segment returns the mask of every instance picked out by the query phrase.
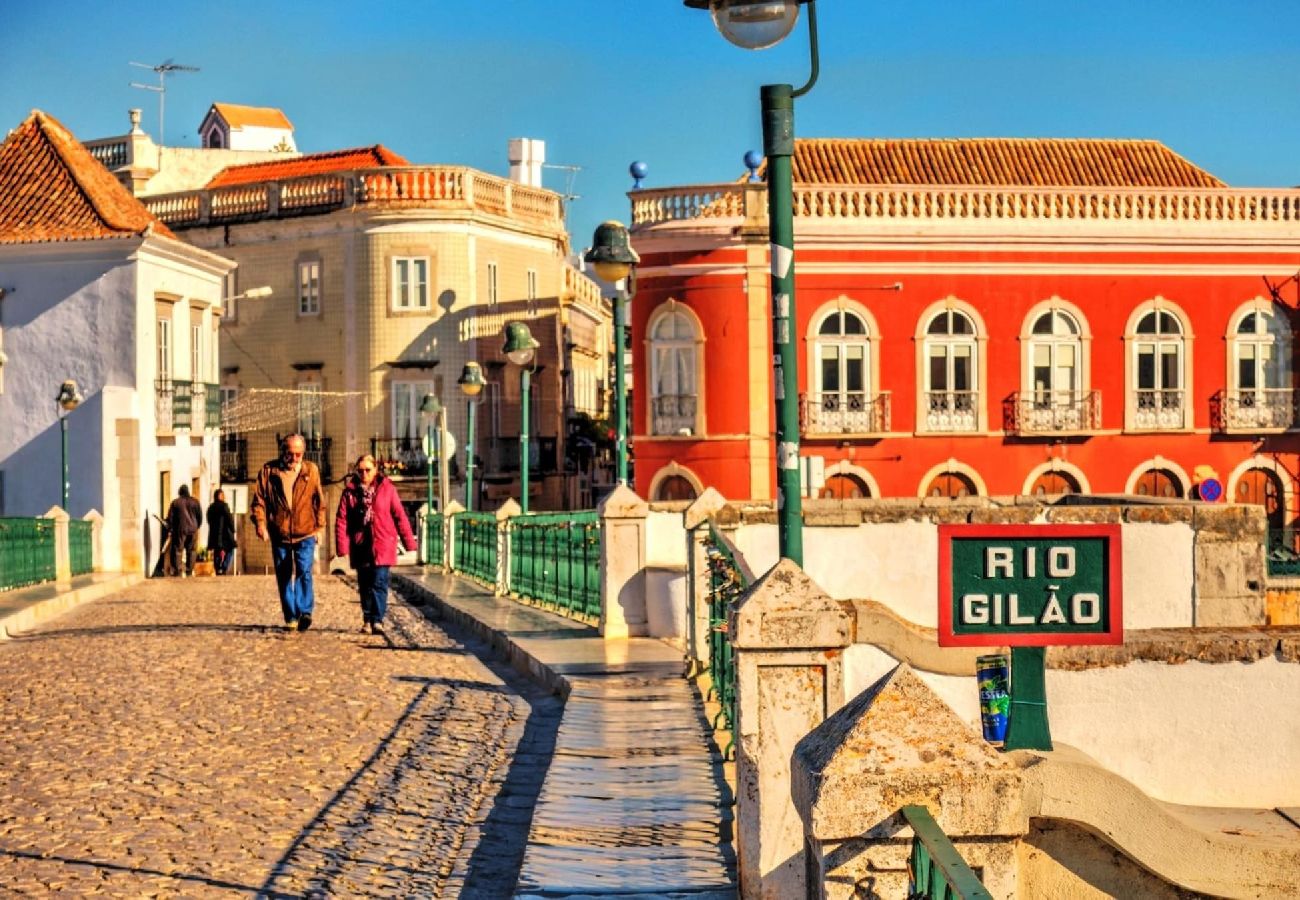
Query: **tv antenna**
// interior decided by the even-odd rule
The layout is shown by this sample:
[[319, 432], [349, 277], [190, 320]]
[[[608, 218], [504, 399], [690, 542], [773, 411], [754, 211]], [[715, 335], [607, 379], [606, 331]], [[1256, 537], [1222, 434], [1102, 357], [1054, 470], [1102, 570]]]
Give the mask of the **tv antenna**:
[[199, 72], [199, 68], [175, 63], [174, 59], [170, 58], [157, 65], [142, 64], [137, 62], [130, 62], [129, 65], [154, 71], [159, 76], [159, 82], [157, 86], [131, 82], [130, 87], [156, 92], [159, 96], [159, 146], [165, 144], [164, 120], [165, 108], [165, 79], [168, 74], [175, 72]]
[[566, 203], [580, 199], [580, 195], [575, 194], [573, 190], [578, 173], [581, 171], [582, 167], [574, 165], [550, 164], [543, 164], [542, 168], [560, 170], [565, 172], [565, 189], [562, 196]]

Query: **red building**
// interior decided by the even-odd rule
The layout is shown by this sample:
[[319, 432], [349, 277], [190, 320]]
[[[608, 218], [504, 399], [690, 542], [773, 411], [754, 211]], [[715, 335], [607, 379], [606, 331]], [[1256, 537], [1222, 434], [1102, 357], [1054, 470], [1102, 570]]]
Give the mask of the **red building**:
[[[1296, 410], [1291, 330], [1300, 256], [1300, 190], [1233, 189], [1157, 142], [1100, 140], [804, 140], [793, 159], [801, 432], [805, 494], [827, 496], [1017, 495], [1079, 492], [1191, 497], [1200, 479], [1217, 476], [1229, 501], [1268, 502], [1275, 525], [1296, 517]], [[637, 492], [652, 499], [689, 496], [711, 485], [731, 499], [774, 496], [771, 327], [765, 185], [738, 182], [633, 191], [633, 240], [642, 260], [631, 318], [635, 369], [633, 426]]]

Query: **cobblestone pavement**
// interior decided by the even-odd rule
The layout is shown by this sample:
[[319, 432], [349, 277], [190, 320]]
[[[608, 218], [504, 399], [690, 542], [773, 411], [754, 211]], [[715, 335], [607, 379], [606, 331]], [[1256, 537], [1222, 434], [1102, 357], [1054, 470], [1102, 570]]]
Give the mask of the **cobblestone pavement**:
[[391, 604], [387, 638], [360, 633], [360, 610], [351, 587], [333, 578], [318, 578], [315, 626], [301, 635], [283, 630], [272, 578], [153, 580], [86, 606], [0, 646], [0, 894], [146, 897], [269, 896], [421, 896], [507, 897], [513, 889], [535, 800], [553, 745], [562, 705], [499, 665], [480, 661], [470, 646], [402, 602]]

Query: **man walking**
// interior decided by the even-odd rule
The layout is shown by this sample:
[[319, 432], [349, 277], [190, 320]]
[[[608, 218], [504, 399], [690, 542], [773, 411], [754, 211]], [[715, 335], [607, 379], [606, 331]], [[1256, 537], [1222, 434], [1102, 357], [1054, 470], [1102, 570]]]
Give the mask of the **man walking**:
[[[177, 498], [170, 504], [167, 516], [167, 523], [170, 535], [170, 563], [172, 571], [175, 575], [188, 577], [192, 576], [195, 562], [196, 537], [203, 518], [202, 508], [198, 501], [191, 497], [188, 486], [180, 485]], [[181, 563], [182, 552], [184, 556], [184, 569]]]
[[318, 467], [305, 458], [305, 439], [300, 435], [291, 435], [283, 441], [280, 458], [266, 463], [260, 471], [250, 504], [250, 514], [260, 540], [270, 540], [284, 622], [289, 630], [307, 631], [311, 627], [314, 602], [312, 571], [317, 533], [324, 528], [326, 520], [325, 502]]

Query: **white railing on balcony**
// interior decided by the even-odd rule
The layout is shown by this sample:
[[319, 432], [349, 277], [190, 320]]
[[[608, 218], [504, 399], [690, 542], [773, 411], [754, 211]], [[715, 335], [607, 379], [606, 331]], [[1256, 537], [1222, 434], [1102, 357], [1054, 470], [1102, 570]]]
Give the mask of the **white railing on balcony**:
[[1292, 388], [1225, 390], [1216, 399], [1219, 406], [1215, 425], [1218, 430], [1252, 431], [1257, 430], [1286, 430], [1295, 426], [1297, 419], [1296, 392]]
[[1185, 415], [1184, 394], [1183, 390], [1140, 389], [1135, 392], [1134, 428], [1142, 430], [1155, 430], [1178, 429], [1185, 427]]
[[696, 426], [697, 396], [693, 394], [687, 395], [659, 395], [651, 398], [651, 433], [655, 435], [674, 436], [687, 436], [695, 434]]
[[595, 310], [601, 310], [603, 302], [600, 287], [589, 277], [570, 266], [566, 266], [562, 269], [563, 275], [563, 282], [565, 294], [575, 302]]
[[86, 142], [84, 145], [94, 158], [110, 170], [124, 166], [128, 163], [130, 150], [128, 141], [124, 136], [102, 140]]
[[927, 410], [923, 429], [928, 432], [972, 432], [978, 429], [978, 410], [979, 396], [977, 391], [925, 391]]
[[1012, 420], [1009, 430], [1019, 434], [1047, 434], [1090, 431], [1101, 428], [1101, 400], [1099, 392], [1061, 391], [1032, 391], [1016, 393], [1012, 401]]
[[890, 392], [883, 392], [877, 395], [869, 395], [863, 392], [825, 392], [800, 396], [801, 430], [808, 435], [854, 434], [882, 434], [890, 431]]
[[[1130, 222], [1300, 223], [1300, 189], [1165, 188], [945, 186], [800, 185], [793, 188], [793, 214], [800, 218], [890, 220], [1060, 220]], [[697, 185], [632, 192], [633, 226], [647, 226], [664, 222], [724, 217], [739, 218], [746, 216], [745, 191], [765, 191], [765, 186], [736, 183], [720, 185]], [[749, 214], [765, 216], [764, 202], [748, 204]]]

